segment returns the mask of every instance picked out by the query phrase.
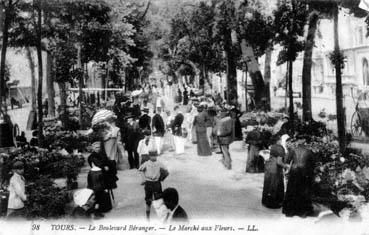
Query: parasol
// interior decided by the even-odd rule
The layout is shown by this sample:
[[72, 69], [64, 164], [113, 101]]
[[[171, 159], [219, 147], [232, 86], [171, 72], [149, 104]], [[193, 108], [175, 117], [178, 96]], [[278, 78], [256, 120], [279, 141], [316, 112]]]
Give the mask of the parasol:
[[132, 98], [133, 97], [139, 96], [142, 92], [142, 90], [134, 90], [131, 94]]
[[97, 124], [109, 120], [107, 119], [116, 118], [116, 116], [112, 111], [104, 109], [101, 109], [103, 110], [99, 110], [93, 117], [91, 125], [92, 123], [92, 127], [93, 126]]

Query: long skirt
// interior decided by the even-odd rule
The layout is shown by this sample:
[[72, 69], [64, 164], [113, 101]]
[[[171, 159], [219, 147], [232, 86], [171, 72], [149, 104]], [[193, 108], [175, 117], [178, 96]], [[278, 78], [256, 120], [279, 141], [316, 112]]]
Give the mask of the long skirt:
[[185, 140], [186, 139], [181, 136], [175, 136], [175, 135], [173, 136], [174, 138], [175, 153], [177, 154], [183, 154], [184, 152]]
[[197, 142], [196, 129], [197, 128], [193, 127], [191, 129], [191, 142], [194, 144], [198, 143]]
[[213, 147], [213, 127], [208, 127], [206, 128], [207, 136], [210, 148], [212, 149]]
[[277, 159], [274, 157], [272, 157], [266, 162], [265, 167], [264, 184], [262, 198], [262, 203], [265, 207], [272, 208], [280, 208], [282, 205], [284, 197], [284, 190], [283, 171], [282, 167], [278, 166], [277, 163]]
[[295, 216], [293, 215], [302, 216], [306, 216], [312, 213], [313, 211], [312, 203], [311, 198], [311, 189], [312, 181], [311, 177], [307, 176], [303, 168], [291, 168], [286, 190], [285, 199], [284, 199], [282, 212], [287, 216]]
[[199, 156], [211, 156], [212, 154], [210, 146], [208, 140], [207, 132], [205, 131], [198, 131], [196, 132], [197, 140], [197, 152]]
[[158, 155], [160, 155], [162, 150], [163, 137], [159, 136], [154, 136], [155, 145], [157, 152]]
[[251, 144], [250, 143], [248, 154], [246, 166], [246, 172], [251, 173], [259, 173], [264, 172], [264, 159], [260, 156], [259, 155], [260, 148], [258, 146]]

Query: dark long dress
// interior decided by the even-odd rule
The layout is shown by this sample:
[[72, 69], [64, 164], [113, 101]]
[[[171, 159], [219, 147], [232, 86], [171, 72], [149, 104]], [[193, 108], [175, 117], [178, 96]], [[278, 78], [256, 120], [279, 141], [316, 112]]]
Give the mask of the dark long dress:
[[112, 204], [108, 192], [105, 192], [106, 187], [105, 186], [105, 180], [103, 172], [101, 170], [99, 171], [90, 171], [88, 174], [88, 181], [87, 188], [88, 188], [94, 191], [96, 202], [99, 206], [96, 212], [102, 212], [102, 213], [110, 211], [112, 208]]
[[265, 207], [272, 208], [280, 208], [282, 205], [284, 197], [284, 193], [283, 170], [283, 160], [285, 153], [284, 148], [280, 145], [276, 144], [276, 145], [271, 146], [270, 154], [270, 158], [266, 161], [265, 166], [264, 184], [262, 198], [262, 203]]
[[203, 111], [196, 116], [194, 120], [194, 125], [196, 129], [197, 147], [197, 152], [199, 156], [211, 156], [212, 154], [207, 135], [207, 124], [210, 119], [206, 112], [204, 111]]
[[282, 212], [287, 216], [306, 216], [310, 215], [313, 211], [312, 203], [311, 198], [313, 177], [314, 165], [314, 156], [312, 151], [308, 149], [301, 145], [299, 145], [296, 150], [291, 150], [288, 157], [287, 161], [292, 162], [285, 197], [283, 204], [283, 208]]
[[242, 117], [242, 112], [241, 112], [237, 109], [235, 108], [230, 111], [235, 114], [232, 115], [234, 115], [233, 117], [235, 120], [235, 139], [238, 140], [242, 140], [243, 135], [242, 134], [242, 128], [240, 120], [241, 115]]

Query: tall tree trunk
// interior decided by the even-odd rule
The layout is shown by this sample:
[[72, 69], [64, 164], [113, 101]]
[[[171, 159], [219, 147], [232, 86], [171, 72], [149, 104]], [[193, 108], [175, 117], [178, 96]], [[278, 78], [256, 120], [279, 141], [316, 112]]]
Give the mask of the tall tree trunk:
[[254, 55], [253, 48], [247, 43], [245, 39], [241, 39], [241, 47], [243, 58], [246, 62], [247, 64], [247, 68], [250, 75], [251, 79], [254, 89], [254, 97], [255, 105], [257, 109], [261, 108], [263, 106], [262, 97], [266, 97], [265, 90], [265, 84], [261, 73], [259, 69], [258, 64], [256, 60]]
[[61, 116], [61, 120], [63, 123], [64, 124], [66, 119], [67, 105], [67, 96], [66, 83], [64, 82], [58, 82], [58, 84], [60, 92], [60, 104], [61, 110], [60, 108]]
[[203, 94], [205, 94], [205, 86], [206, 72], [206, 68], [205, 64], [202, 64], [201, 66], [201, 70], [199, 78], [199, 89], [202, 90]]
[[265, 61], [264, 76], [265, 88], [264, 86], [265, 94], [265, 101], [266, 99], [265, 107], [266, 105], [265, 109], [270, 110], [271, 108], [270, 88], [271, 72], [271, 61], [273, 48], [272, 47], [268, 47], [265, 54]]
[[289, 70], [289, 65], [290, 65], [287, 61], [286, 65], [286, 69], [285, 84], [285, 113], [288, 114], [288, 102], [287, 102], [289, 91], [288, 93], [288, 88], [289, 74], [288, 76]]
[[37, 47], [38, 67], [38, 92], [37, 96], [38, 108], [38, 144], [41, 148], [43, 141], [43, 114], [42, 99], [43, 71], [42, 50], [41, 43], [42, 35], [41, 27], [42, 22], [41, 1], [39, 0], [37, 8], [38, 7], [37, 11], [38, 15], [37, 24]]
[[[104, 82], [104, 88], [108, 88], [108, 83], [110, 78], [109, 63], [109, 59], [106, 63], [107, 69], [106, 74], [106, 78]], [[105, 100], [106, 103], [108, 96], [108, 91], [105, 90], [104, 92], [105, 92], [104, 96]]]
[[8, 5], [9, 6], [5, 7], [5, 15], [3, 31], [3, 36], [1, 53], [0, 72], [0, 110], [2, 110], [3, 102], [4, 99], [5, 111], [7, 108], [6, 102], [5, 85], [5, 73], [6, 59], [6, 55], [8, 43], [8, 32], [10, 25], [10, 16], [13, 9], [13, 4], [12, 0], [8, 0]]
[[49, 51], [47, 54], [47, 62], [46, 60], [47, 66], [47, 75], [46, 79], [47, 83], [48, 104], [48, 113], [51, 117], [55, 117], [55, 97], [54, 80], [53, 76], [52, 69], [53, 58], [51, 53]]
[[77, 66], [79, 70], [80, 68], [80, 73], [78, 77], [79, 87], [79, 95], [78, 99], [79, 103], [79, 122], [81, 129], [82, 127], [82, 120], [83, 104], [82, 106], [83, 100], [83, 89], [82, 91], [83, 85], [83, 74], [84, 69], [82, 66], [81, 50], [81, 46], [79, 43], [77, 46]]
[[[288, 69], [289, 67], [288, 77], [290, 78], [288, 78], [289, 102], [289, 116], [291, 123], [294, 123], [294, 111], [293, 94], [293, 61], [288, 61], [289, 64]], [[294, 132], [294, 125], [291, 125], [292, 131], [293, 134]]]
[[306, 122], [311, 121], [312, 117], [311, 96], [311, 76], [312, 62], [312, 58], [313, 50], [315, 42], [315, 35], [317, 28], [317, 24], [319, 19], [319, 15], [314, 12], [310, 14], [309, 23], [309, 27], [305, 47], [302, 76], [302, 89], [303, 121]]
[[230, 32], [225, 35], [226, 38], [224, 43], [224, 47], [226, 58], [226, 65], [227, 85], [227, 100], [229, 104], [233, 105], [237, 105], [237, 97], [238, 99], [237, 90], [237, 72], [236, 67], [235, 56], [233, 52], [231, 32]]
[[[337, 59], [336, 60], [335, 66], [336, 74], [336, 99], [337, 121], [337, 126], [338, 132], [339, 142], [341, 153], [343, 153], [346, 147], [345, 129], [345, 125], [343, 103], [342, 79], [341, 74], [341, 63], [342, 62]], [[338, 7], [337, 5], [334, 10], [334, 49], [337, 56], [340, 51], [339, 43], [338, 24], [338, 16], [339, 12]]]
[[36, 103], [36, 83], [35, 66], [34, 59], [32, 55], [31, 49], [30, 47], [26, 47], [26, 56], [28, 60], [29, 65], [31, 74], [31, 103], [32, 111], [36, 111], [37, 108]]

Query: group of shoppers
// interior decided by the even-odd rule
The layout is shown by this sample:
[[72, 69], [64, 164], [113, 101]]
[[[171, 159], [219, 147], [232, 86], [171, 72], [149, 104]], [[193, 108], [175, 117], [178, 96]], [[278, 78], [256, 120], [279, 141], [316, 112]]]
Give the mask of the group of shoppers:
[[[314, 168], [314, 160], [313, 152], [304, 146], [305, 139], [299, 139], [296, 148], [293, 149], [288, 147], [289, 136], [285, 134], [276, 143], [270, 147], [270, 158], [266, 161], [265, 166], [264, 184], [262, 198], [262, 204], [269, 208], [278, 208], [282, 207], [282, 212], [287, 216], [300, 216], [304, 217], [314, 214], [311, 198]], [[285, 192], [285, 177], [287, 181], [287, 187]]]

